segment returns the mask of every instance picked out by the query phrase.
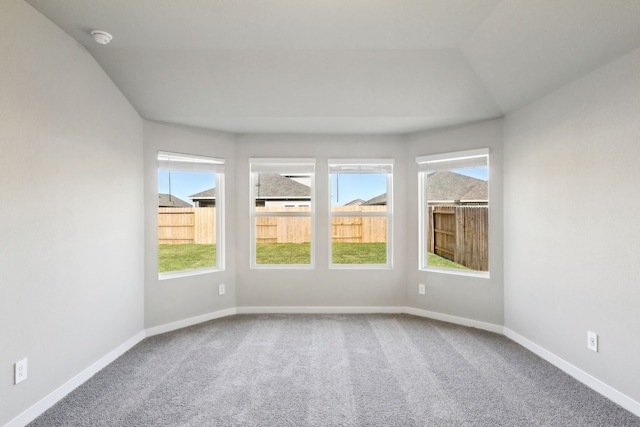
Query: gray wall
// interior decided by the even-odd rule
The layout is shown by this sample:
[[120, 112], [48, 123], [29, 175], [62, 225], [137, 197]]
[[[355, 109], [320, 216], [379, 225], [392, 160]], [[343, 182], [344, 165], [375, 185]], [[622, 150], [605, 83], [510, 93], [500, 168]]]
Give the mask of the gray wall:
[[[407, 178], [404, 150], [401, 137], [387, 136], [337, 136], [256, 135], [237, 137], [237, 226], [236, 230], [237, 244], [237, 307], [263, 306], [267, 307], [298, 306], [328, 307], [345, 306], [383, 307], [404, 306], [405, 300], [404, 286], [407, 268], [405, 223], [407, 195], [403, 188]], [[316, 158], [316, 213], [317, 217], [316, 270], [280, 270], [250, 269], [249, 204], [249, 165], [248, 159], [252, 157], [307, 157]], [[394, 203], [395, 217], [393, 230], [395, 243], [393, 269], [382, 270], [378, 269], [329, 270], [328, 174], [327, 160], [331, 158], [393, 158], [396, 162], [394, 169]]]
[[[502, 246], [503, 210], [502, 187], [502, 120], [493, 120], [465, 126], [407, 136], [406, 158], [408, 179], [406, 184], [407, 198], [407, 266], [406, 299], [409, 307], [500, 325], [503, 323], [503, 257]], [[418, 188], [417, 165], [415, 158], [419, 156], [489, 147], [490, 151], [490, 245], [489, 249], [490, 261], [490, 278], [471, 277], [418, 270]], [[426, 295], [418, 295], [418, 283], [426, 284]]]
[[[504, 129], [505, 261], [505, 326], [640, 402], [640, 341], [639, 336], [640, 316], [640, 221], [640, 76], [640, 51], [636, 51], [507, 116]], [[600, 337], [600, 353], [594, 353], [586, 349], [586, 330], [597, 332]]]
[[[232, 136], [223, 133], [174, 125], [144, 121], [144, 166], [145, 210], [145, 327], [149, 328], [229, 308], [235, 307], [235, 234], [229, 230], [235, 230], [235, 151]], [[158, 220], [157, 154], [159, 150], [208, 156], [226, 159], [225, 181], [226, 195], [226, 269], [222, 271], [183, 277], [159, 280], [158, 275], [157, 218]], [[226, 293], [222, 296], [218, 296], [218, 284], [226, 284]]]
[[[0, 4], [0, 181], [0, 240], [0, 426], [4, 424], [143, 329], [143, 251], [142, 120], [85, 49], [22, 0], [3, 0]], [[29, 378], [19, 385], [13, 385], [13, 363], [24, 357], [29, 359]]]
[[[86, 50], [21, 0], [0, 1], [0, 173], [2, 193], [0, 263], [0, 425], [7, 422], [144, 328], [149, 328], [232, 307], [349, 307], [410, 307], [497, 324], [502, 324], [640, 402], [638, 332], [640, 299], [638, 251], [640, 200], [636, 196], [640, 182], [640, 51], [635, 52], [510, 115], [505, 119], [407, 136], [324, 136], [268, 135], [238, 136], [152, 122], [143, 122]], [[482, 147], [491, 148], [491, 279], [475, 278], [417, 271], [417, 156]], [[226, 158], [226, 189], [226, 271], [159, 281], [157, 277], [157, 217], [156, 150], [178, 151]], [[250, 270], [249, 265], [249, 184], [248, 161], [249, 157], [315, 157], [317, 161], [317, 268], [313, 270]], [[394, 268], [389, 270], [328, 270], [327, 158], [395, 158]], [[29, 357], [29, 380], [13, 386], [13, 362]], [[601, 352], [586, 351], [586, 329], [600, 333]], [[417, 283], [427, 284], [427, 296], [417, 295]], [[227, 296], [216, 295], [219, 283], [227, 284]], [[503, 130], [504, 134], [504, 206], [503, 201]]]

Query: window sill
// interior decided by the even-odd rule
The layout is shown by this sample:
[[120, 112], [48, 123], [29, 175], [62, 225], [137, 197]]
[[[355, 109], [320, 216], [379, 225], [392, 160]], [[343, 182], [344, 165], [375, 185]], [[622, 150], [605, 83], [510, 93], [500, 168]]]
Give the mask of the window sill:
[[253, 270], [311, 270], [315, 269], [315, 265], [307, 264], [255, 264], [250, 267]]
[[378, 270], [383, 269], [391, 270], [393, 268], [392, 265], [386, 264], [330, 264], [329, 269], [341, 270], [342, 269], [374, 269]]
[[157, 278], [160, 280], [165, 280], [183, 277], [194, 276], [205, 274], [220, 272], [224, 271], [224, 269], [214, 268], [204, 268], [200, 269], [186, 270], [179, 271], [159, 273]]
[[460, 270], [444, 268], [430, 267], [420, 268], [419, 271], [428, 272], [438, 273], [452, 275], [470, 277], [482, 278], [489, 279], [490, 277], [490, 272], [472, 271]]

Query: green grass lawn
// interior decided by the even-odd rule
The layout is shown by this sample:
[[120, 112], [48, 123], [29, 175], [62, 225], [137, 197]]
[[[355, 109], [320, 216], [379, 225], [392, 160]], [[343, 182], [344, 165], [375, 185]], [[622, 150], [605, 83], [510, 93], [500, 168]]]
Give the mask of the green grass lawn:
[[334, 243], [332, 246], [332, 262], [335, 264], [386, 264], [386, 243]]
[[260, 243], [256, 245], [256, 264], [310, 264], [311, 256], [310, 244], [308, 243], [297, 244], [293, 243]]
[[158, 245], [158, 251], [159, 273], [166, 272], [188, 270], [201, 268], [216, 267], [216, 244], [177, 244], [175, 245]]
[[[386, 243], [334, 243], [333, 248], [333, 263], [338, 264], [384, 264], [386, 261]], [[256, 264], [309, 264], [311, 259], [310, 250], [310, 244], [272, 243], [256, 244], [257, 257]]]
[[439, 256], [435, 254], [428, 252], [428, 266], [433, 267], [451, 268], [456, 269], [463, 269], [468, 270], [469, 268], [459, 264], [453, 262], [445, 258]]
[[[169, 272], [211, 267], [216, 267], [216, 244], [182, 244], [180, 245], [159, 245], [159, 272]], [[332, 263], [336, 264], [386, 264], [386, 243], [333, 243]], [[310, 244], [266, 243], [257, 245], [257, 264], [310, 264]], [[428, 266], [460, 269], [468, 269], [463, 266], [431, 253], [428, 253]]]

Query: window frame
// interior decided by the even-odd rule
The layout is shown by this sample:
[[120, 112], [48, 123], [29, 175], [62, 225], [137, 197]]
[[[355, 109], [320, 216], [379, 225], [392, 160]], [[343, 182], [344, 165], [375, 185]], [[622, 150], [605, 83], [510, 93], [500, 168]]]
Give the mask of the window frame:
[[[387, 158], [379, 159], [328, 159], [328, 220], [328, 268], [337, 270], [342, 269], [393, 269], [393, 175], [394, 159]], [[386, 263], [382, 264], [339, 264], [333, 263], [333, 217], [384, 217], [386, 220]], [[350, 212], [333, 211], [332, 206], [332, 190], [331, 175], [340, 172], [334, 172], [333, 166], [339, 166], [348, 169], [349, 166], [356, 168], [360, 167], [371, 170], [378, 166], [389, 167], [390, 171], [386, 172], [387, 194], [387, 203], [385, 212]], [[380, 173], [384, 172], [382, 167]]]
[[[249, 201], [250, 231], [249, 235], [250, 243], [249, 259], [250, 269], [265, 270], [278, 269], [282, 270], [293, 269], [303, 269], [307, 270], [316, 268], [315, 251], [316, 229], [316, 195], [315, 174], [316, 158], [249, 158]], [[287, 217], [310, 218], [310, 264], [257, 264], [256, 219], [261, 217]], [[272, 173], [285, 174], [289, 172], [303, 173], [310, 175], [310, 211], [277, 212], [256, 212], [256, 187], [254, 183], [254, 174], [263, 172], [266, 170]]]
[[[418, 269], [422, 271], [471, 277], [490, 278], [491, 264], [491, 244], [490, 240], [492, 211], [491, 207], [490, 148], [484, 148], [415, 157], [418, 165], [418, 228], [419, 232], [418, 253]], [[462, 169], [461, 167], [455, 168], [456, 164], [463, 166], [467, 163], [473, 164], [475, 158], [486, 157], [486, 166], [489, 172], [487, 183], [487, 200], [489, 231], [488, 236], [488, 271], [470, 270], [460, 270], [451, 268], [428, 266], [428, 244], [426, 240], [428, 231], [428, 220], [427, 215], [429, 198], [427, 192], [427, 177], [430, 170], [428, 164], [451, 165], [451, 167], [438, 169], [443, 170]]]
[[[181, 153], [158, 150], [157, 155], [158, 166], [156, 170], [156, 180], [158, 171], [165, 170], [193, 172], [204, 172], [214, 174], [214, 179], [216, 191], [215, 224], [216, 265], [212, 267], [164, 272], [158, 272], [158, 279], [163, 280], [225, 271], [225, 244], [226, 240], [225, 231], [225, 159], [208, 156]], [[156, 222], [155, 235], [156, 246], [158, 239], [158, 226]], [[158, 186], [156, 181], [156, 192]], [[159, 257], [156, 256], [156, 263]]]

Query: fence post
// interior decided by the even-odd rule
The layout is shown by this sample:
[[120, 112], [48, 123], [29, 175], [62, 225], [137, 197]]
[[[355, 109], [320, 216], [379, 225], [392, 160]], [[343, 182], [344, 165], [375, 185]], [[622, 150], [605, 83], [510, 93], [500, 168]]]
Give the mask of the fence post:
[[454, 252], [454, 262], [463, 265], [468, 262], [465, 255], [466, 254], [465, 237], [465, 212], [464, 207], [456, 206], [454, 211], [454, 215], [456, 227], [455, 232], [455, 240], [456, 242]]
[[435, 253], [434, 244], [435, 235], [434, 226], [434, 206], [428, 206], [428, 234], [427, 239], [428, 243], [427, 252]]

